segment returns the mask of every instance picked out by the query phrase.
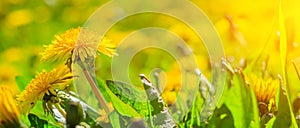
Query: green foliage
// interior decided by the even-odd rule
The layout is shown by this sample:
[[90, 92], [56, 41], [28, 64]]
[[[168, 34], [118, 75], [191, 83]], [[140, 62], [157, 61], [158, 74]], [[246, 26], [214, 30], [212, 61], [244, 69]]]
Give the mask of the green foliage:
[[297, 127], [297, 125], [292, 124], [292, 120], [296, 120], [291, 118], [294, 118], [294, 117], [291, 116], [290, 109], [292, 107], [288, 106], [290, 105], [286, 92], [286, 91], [282, 82], [281, 80], [281, 84], [279, 90], [279, 96], [278, 107], [278, 111], [276, 115], [276, 118], [273, 125], [276, 128], [287, 127], [294, 126], [292, 127]]
[[115, 109], [117, 109], [120, 114], [131, 117], [141, 117], [141, 114], [147, 115], [147, 111], [146, 113], [144, 112], [148, 110], [147, 109], [147, 104], [140, 103], [130, 99], [124, 96], [121, 95], [123, 94], [118, 91], [120, 90], [117, 90], [117, 86], [123, 87], [125, 88], [129, 87], [128, 91], [133, 88], [130, 87], [130, 85], [124, 84], [124, 83], [107, 80], [107, 82], [106, 82], [108, 87], [105, 87], [105, 89], [107, 93], [110, 97]]
[[[140, 117], [149, 118], [148, 121], [151, 126], [160, 126], [164, 125], [171, 126], [173, 121], [173, 120], [170, 114], [167, 109], [165, 104], [157, 90], [152, 86], [150, 82], [149, 83], [145, 83], [143, 82], [145, 89], [146, 92], [143, 93], [143, 92], [139, 90], [135, 87], [131, 85], [125, 84], [125, 83], [108, 80], [106, 82], [109, 90], [107, 90], [108, 94], [111, 98], [112, 104], [113, 102], [114, 107], [118, 112], [124, 116], [133, 117]], [[140, 102], [137, 100], [143, 100], [144, 98], [145, 102]], [[114, 114], [110, 116], [117, 116]], [[145, 96], [146, 93], [146, 98]], [[149, 100], [151, 101], [146, 101]]]
[[84, 117], [83, 109], [80, 103], [78, 102], [71, 102], [73, 101], [69, 102], [67, 108], [66, 106], [66, 111], [67, 115], [66, 116], [66, 120], [67, 126], [71, 128], [74, 127], [79, 124], [83, 121]]
[[116, 128], [121, 128], [121, 126], [119, 116], [117, 112], [115, 111], [114, 111], [110, 113], [109, 118], [113, 127]]
[[271, 119], [270, 119], [268, 123], [266, 124], [266, 128], [273, 128], [274, 126], [274, 122], [276, 119], [276, 117], [275, 117]]
[[40, 119], [37, 115], [33, 114], [29, 114], [28, 117], [29, 120], [31, 125], [30, 127], [39, 128], [49, 127], [48, 126], [48, 122], [46, 120]]
[[239, 74], [234, 74], [232, 80], [232, 84], [230, 89], [229, 90], [225, 103], [228, 108], [231, 112], [234, 122], [234, 126], [240, 128], [244, 128], [249, 127], [251, 122], [253, 118], [253, 110], [252, 106], [251, 95], [249, 91], [249, 88], [245, 84], [241, 75]]
[[30, 112], [32, 114], [38, 116], [39, 119], [44, 120], [48, 122], [48, 124], [51, 124], [55, 126], [59, 126], [62, 125], [58, 123], [56, 119], [52, 116], [48, 114], [45, 114], [45, 112], [42, 104], [44, 104], [40, 101], [38, 101], [35, 106]]
[[212, 128], [233, 128], [234, 126], [234, 122], [233, 117], [230, 110], [228, 108], [224, 103], [221, 107], [216, 109], [208, 124], [207, 123], [207, 127]]

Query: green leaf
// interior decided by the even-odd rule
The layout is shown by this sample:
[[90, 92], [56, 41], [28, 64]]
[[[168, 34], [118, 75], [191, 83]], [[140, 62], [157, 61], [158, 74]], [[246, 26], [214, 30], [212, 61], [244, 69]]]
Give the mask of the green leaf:
[[111, 112], [109, 115], [109, 120], [112, 122], [110, 122], [113, 128], [121, 128], [121, 126], [119, 116], [117, 112], [115, 111]]
[[30, 122], [31, 126], [29, 127], [40, 128], [48, 127], [48, 122], [45, 120], [40, 119], [37, 115], [33, 114], [30, 113], [28, 116], [28, 118]]
[[[160, 95], [156, 89], [144, 84], [144, 85], [146, 92], [143, 90], [138, 89], [138, 88], [131, 85], [126, 84], [122, 82], [112, 81], [113, 80], [108, 80], [106, 81], [107, 87], [106, 86], [105, 89], [107, 93], [110, 97], [115, 109], [122, 115], [124, 116], [133, 117], [150, 117], [149, 121], [153, 123], [155, 127], [156, 126], [164, 125], [165, 124], [169, 126], [173, 123], [175, 126], [175, 123], [168, 111], [169, 110], [165, 111], [165, 109], [167, 109], [165, 104]], [[152, 92], [156, 92], [157, 93], [152, 93]], [[152, 95], [151, 94], [156, 94], [154, 95], [156, 96]], [[154, 115], [156, 116], [151, 116]]]
[[148, 112], [147, 107], [147, 102], [144, 103], [136, 101], [132, 99], [129, 99], [127, 95], [126, 97], [125, 94], [132, 95], [130, 91], [134, 92], [134, 88], [130, 85], [120, 82], [113, 81], [109, 80], [106, 81], [107, 87], [104, 87], [111, 100], [114, 107], [119, 113], [125, 116], [133, 117], [137, 117], [146, 116]]
[[241, 74], [234, 74], [233, 77], [232, 81], [233, 83], [232, 87], [228, 90], [228, 93], [225, 102], [226, 105], [231, 112], [234, 120], [234, 126], [238, 128], [248, 128], [253, 118], [253, 110], [252, 106], [251, 95], [249, 89], [245, 84], [242, 78]]
[[266, 124], [266, 128], [273, 128], [273, 127], [276, 117], [273, 117], [273, 118], [269, 120], [270, 121]]
[[234, 126], [234, 122], [233, 117], [230, 111], [226, 105], [224, 103], [221, 107], [216, 109], [213, 115], [209, 121], [208, 126], [210, 128], [233, 128]]
[[250, 84], [250, 93], [252, 102], [253, 114], [253, 121], [251, 123], [251, 127], [256, 128], [260, 127], [260, 122], [259, 111], [257, 102], [255, 93], [253, 88]]
[[[292, 115], [291, 112], [291, 108], [287, 95], [286, 91], [284, 87], [282, 79], [280, 79], [279, 97], [278, 106], [278, 111], [276, 115], [276, 119], [274, 123], [274, 126], [275, 128], [290, 127], [292, 124], [293, 117], [295, 121], [295, 119]], [[295, 127], [297, 127], [297, 125], [292, 125]]]

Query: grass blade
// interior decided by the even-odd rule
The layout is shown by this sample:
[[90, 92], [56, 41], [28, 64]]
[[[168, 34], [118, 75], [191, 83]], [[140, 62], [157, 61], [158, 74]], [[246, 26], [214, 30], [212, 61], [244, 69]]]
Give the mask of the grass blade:
[[248, 128], [253, 118], [253, 111], [251, 97], [249, 89], [245, 84], [245, 83], [240, 73], [242, 72], [240, 71], [239, 73], [235, 73], [233, 76], [233, 83], [232, 87], [228, 90], [227, 99], [225, 100], [225, 104], [228, 108], [232, 114], [234, 122], [234, 126], [238, 128]]
[[[293, 128], [294, 127], [298, 127], [295, 119], [294, 116], [291, 105], [290, 96], [289, 83], [288, 85], [287, 76], [286, 66], [287, 60], [287, 41], [286, 28], [285, 28], [283, 12], [282, 7], [282, 0], [279, 0], [279, 22], [280, 40], [280, 49], [281, 63], [281, 67], [283, 75], [283, 78], [281, 84], [285, 87], [286, 91], [286, 100], [289, 110], [285, 110], [288, 111], [289, 111], [290, 118], [292, 121]], [[276, 117], [275, 123], [276, 125], [276, 120], [278, 120], [279, 117]], [[281, 111], [280, 108], [279, 111]], [[280, 103], [279, 105], [281, 105]]]
[[[292, 120], [290, 108], [288, 101], [288, 98], [286, 94], [287, 94], [283, 84], [284, 84], [282, 79], [280, 78], [279, 77], [280, 81], [279, 95], [278, 110], [278, 111], [276, 115], [276, 118], [274, 124], [273, 123], [274, 128], [277, 128], [288, 127], [292, 125]], [[297, 127], [297, 125], [294, 126]]]

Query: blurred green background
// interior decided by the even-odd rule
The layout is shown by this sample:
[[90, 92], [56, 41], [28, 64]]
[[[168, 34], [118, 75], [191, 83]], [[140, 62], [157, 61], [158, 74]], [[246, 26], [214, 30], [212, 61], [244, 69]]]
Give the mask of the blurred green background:
[[28, 79], [32, 78], [36, 72], [40, 72], [43, 67], [49, 67], [39, 62], [40, 57], [39, 54], [43, 49], [43, 45], [50, 44], [56, 34], [62, 33], [71, 28], [75, 27], [82, 26], [88, 18], [98, 7], [106, 2], [106, 0], [28, 0], [1, 0], [0, 3], [0, 69], [0, 84], [15, 85], [14, 76], [20, 75], [24, 76]]

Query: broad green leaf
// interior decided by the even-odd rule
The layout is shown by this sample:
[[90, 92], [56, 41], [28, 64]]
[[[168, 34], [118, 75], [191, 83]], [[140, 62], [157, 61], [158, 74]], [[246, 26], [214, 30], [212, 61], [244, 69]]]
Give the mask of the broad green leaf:
[[[131, 85], [126, 84], [122, 82], [108, 80], [106, 81], [107, 87], [106, 86], [105, 89], [110, 97], [113, 104], [116, 110], [121, 114], [125, 116], [132, 117], [150, 117], [150, 122], [151, 122], [156, 126], [164, 125], [165, 124], [169, 126], [173, 121], [174, 126], [175, 124], [169, 113], [166, 109], [167, 109], [164, 103], [161, 96], [158, 96], [162, 99], [159, 100], [157, 96], [158, 95], [160, 95], [157, 91], [152, 88], [146, 91], [137, 89], [137, 88]], [[149, 90], [153, 91], [157, 93], [156, 97], [148, 95], [150, 94]], [[152, 117], [154, 117], [153, 121]]]
[[113, 93], [118, 94], [123, 96], [119, 98], [128, 98], [126, 99], [140, 102], [146, 102], [147, 100], [147, 96], [144, 90], [142, 89], [140, 89], [132, 85], [121, 82], [114, 81], [108, 80], [106, 82], [107, 87], [113, 92]]
[[249, 89], [245, 84], [240, 74], [234, 74], [233, 77], [232, 81], [233, 83], [232, 87], [228, 90], [228, 93], [225, 102], [226, 105], [232, 114], [234, 121], [234, 126], [238, 128], [248, 128], [253, 118], [253, 110], [252, 106], [251, 95]]
[[221, 107], [216, 109], [213, 115], [209, 121], [209, 122], [207, 127], [212, 128], [230, 128], [234, 127], [234, 121], [232, 115], [230, 111], [224, 103]]
[[26, 126], [30, 126], [30, 122], [28, 118], [29, 117], [24, 116], [26, 115], [21, 114], [20, 117], [20, 118], [24, 124]]
[[97, 81], [98, 87], [101, 93], [107, 102], [110, 102], [110, 98], [106, 91], [105, 90], [106, 85], [107, 87], [106, 82], [106, 80], [96, 79]]
[[250, 89], [249, 87], [252, 102], [253, 114], [253, 121], [251, 123], [251, 127], [256, 128], [260, 127], [260, 122], [259, 111], [257, 102], [255, 93], [253, 88], [250, 84]]
[[[121, 114], [125, 116], [134, 117], [136, 117], [147, 116], [148, 110], [147, 111], [148, 105], [147, 107], [147, 102], [141, 102], [135, 101], [123, 95], [125, 93], [129, 94], [131, 93], [130, 91], [135, 89], [132, 86], [121, 82], [111, 81], [112, 80], [108, 80], [106, 81], [107, 87], [104, 87], [111, 100], [112, 104], [113, 104], [115, 109]], [[120, 90], [116, 88], [121, 88]], [[120, 91], [121, 89], [122, 91], [122, 92]], [[131, 96], [130, 98], [132, 98]], [[127, 89], [124, 89], [125, 88]]]
[[266, 128], [273, 128], [275, 120], [276, 120], [276, 117], [273, 117], [273, 118], [269, 120], [270, 121], [266, 124]]
[[[292, 118], [294, 118], [291, 113], [290, 108], [291, 108], [289, 103], [286, 91], [283, 84], [283, 83], [282, 79], [280, 83], [279, 93], [278, 110], [277, 114], [276, 115], [276, 119], [274, 123], [274, 127], [276, 128], [289, 127], [292, 125]], [[297, 125], [292, 126], [295, 127], [297, 127]]]
[[45, 120], [41, 119], [36, 115], [30, 113], [28, 116], [28, 118], [30, 122], [31, 126], [29, 127], [40, 128], [48, 127], [48, 122]]
[[118, 113], [115, 111], [111, 112], [109, 115], [109, 120], [112, 122], [110, 122], [113, 128], [121, 128], [121, 126]]

